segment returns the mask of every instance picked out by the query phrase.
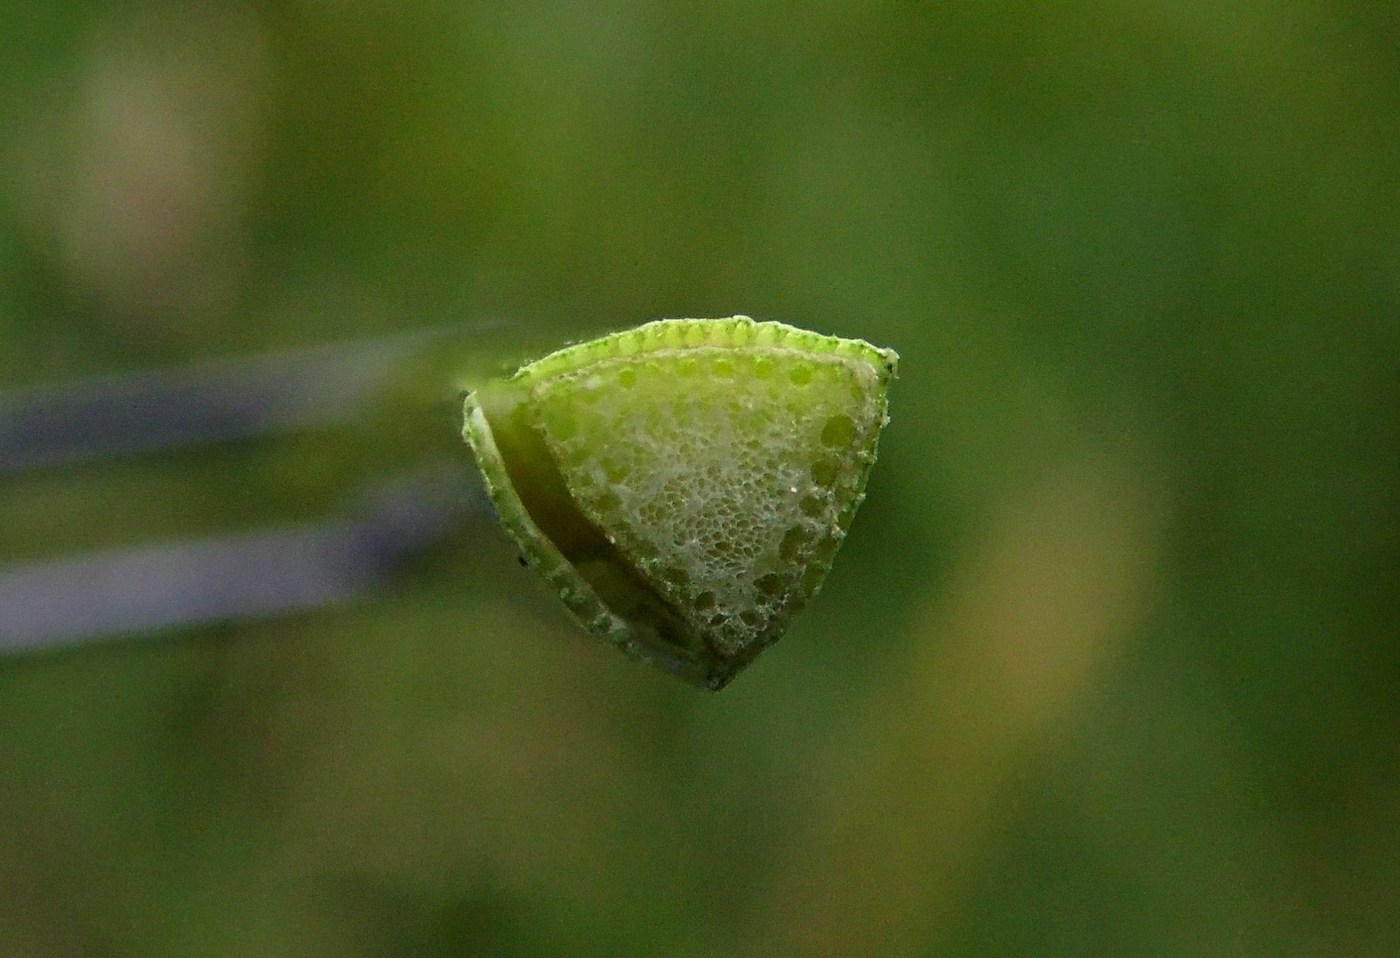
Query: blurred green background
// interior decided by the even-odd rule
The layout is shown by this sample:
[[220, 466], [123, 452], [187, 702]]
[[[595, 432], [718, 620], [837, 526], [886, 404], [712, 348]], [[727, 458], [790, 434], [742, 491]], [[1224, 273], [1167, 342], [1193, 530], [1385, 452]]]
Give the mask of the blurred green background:
[[[6, 4], [0, 37], [0, 390], [456, 323], [482, 363], [510, 365], [534, 349], [664, 316], [752, 314], [896, 347], [903, 361], [868, 498], [821, 596], [782, 641], [718, 696], [695, 691], [588, 641], [523, 569], [489, 513], [359, 601], [319, 611], [0, 660], [0, 954], [7, 956], [485, 955], [1400, 955], [1400, 56], [1393, 8], [1369, 2], [660, 3], [303, 2]], [[0, 483], [0, 565], [334, 515], [356, 488], [420, 458], [465, 456], [450, 403], [421, 399], [347, 428], [23, 474]]]

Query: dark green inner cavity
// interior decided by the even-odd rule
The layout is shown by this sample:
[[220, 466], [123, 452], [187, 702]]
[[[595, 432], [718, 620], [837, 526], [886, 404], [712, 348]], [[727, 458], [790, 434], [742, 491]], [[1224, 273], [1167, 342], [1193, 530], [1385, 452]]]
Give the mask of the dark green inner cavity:
[[514, 491], [532, 520], [611, 611], [632, 624], [636, 638], [673, 671], [708, 684], [714, 680], [718, 657], [623, 555], [604, 533], [577, 508], [556, 462], [536, 424], [523, 389], [506, 382], [478, 390], [476, 398], [486, 418]]

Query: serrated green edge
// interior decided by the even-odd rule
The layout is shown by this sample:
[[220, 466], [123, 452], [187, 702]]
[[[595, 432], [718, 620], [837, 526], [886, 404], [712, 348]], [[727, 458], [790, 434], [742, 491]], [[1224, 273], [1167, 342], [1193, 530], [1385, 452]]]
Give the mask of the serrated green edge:
[[738, 348], [754, 346], [857, 357], [883, 369], [881, 381], [885, 387], [895, 374], [898, 356], [894, 350], [881, 348], [863, 340], [829, 336], [776, 321], [756, 321], [747, 316], [738, 315], [722, 319], [665, 319], [652, 321], [638, 327], [565, 347], [523, 367], [512, 377], [512, 381], [531, 382], [573, 373], [593, 363], [661, 350], [694, 347]]

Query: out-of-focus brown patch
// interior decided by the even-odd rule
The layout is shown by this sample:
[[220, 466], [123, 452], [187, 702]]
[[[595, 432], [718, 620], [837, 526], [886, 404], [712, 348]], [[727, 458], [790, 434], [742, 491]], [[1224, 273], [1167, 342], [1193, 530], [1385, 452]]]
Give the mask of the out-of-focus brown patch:
[[1066, 464], [1005, 511], [958, 573], [949, 592], [932, 598], [915, 626], [920, 633], [915, 656], [887, 693], [876, 697], [843, 746], [830, 751], [843, 760], [820, 774], [829, 787], [818, 799], [808, 834], [776, 880], [770, 936], [759, 952], [784, 955], [921, 954], [938, 938], [941, 920], [950, 913], [984, 842], [1000, 818], [1002, 799], [1022, 770], [1045, 759], [1069, 733], [1082, 702], [1154, 601], [1153, 558], [1158, 546], [1158, 499], [1126, 460], [1100, 455]]

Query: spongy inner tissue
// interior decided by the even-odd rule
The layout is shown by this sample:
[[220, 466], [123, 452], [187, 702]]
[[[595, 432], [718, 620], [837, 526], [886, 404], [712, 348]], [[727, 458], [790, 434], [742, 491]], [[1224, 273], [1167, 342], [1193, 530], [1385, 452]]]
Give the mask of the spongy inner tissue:
[[781, 348], [739, 350], [718, 346], [654, 351], [641, 356], [606, 358], [532, 383], [538, 425], [574, 498], [664, 599], [720, 652], [730, 653], [764, 636], [777, 635], [821, 584], [859, 499], [875, 436], [883, 421], [878, 367], [860, 357]]

